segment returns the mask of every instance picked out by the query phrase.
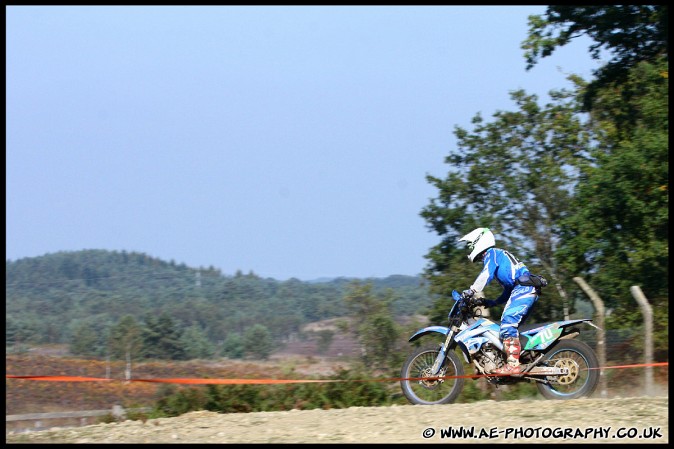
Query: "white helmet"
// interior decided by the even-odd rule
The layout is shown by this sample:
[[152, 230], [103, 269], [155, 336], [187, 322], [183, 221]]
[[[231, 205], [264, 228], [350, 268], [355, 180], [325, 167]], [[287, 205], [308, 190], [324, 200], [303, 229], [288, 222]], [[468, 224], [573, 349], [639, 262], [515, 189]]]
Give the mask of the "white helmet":
[[459, 241], [468, 241], [468, 247], [471, 251], [468, 257], [471, 262], [474, 262], [477, 255], [481, 253], [487, 249], [495, 246], [495, 238], [492, 232], [487, 228], [478, 228], [462, 237]]

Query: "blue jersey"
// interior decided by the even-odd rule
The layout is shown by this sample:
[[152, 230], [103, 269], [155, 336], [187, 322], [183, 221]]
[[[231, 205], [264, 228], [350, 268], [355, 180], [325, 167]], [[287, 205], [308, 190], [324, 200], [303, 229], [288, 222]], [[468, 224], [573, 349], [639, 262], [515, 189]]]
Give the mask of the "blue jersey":
[[493, 279], [497, 280], [504, 290], [496, 301], [498, 303], [504, 303], [509, 297], [516, 284], [517, 278], [525, 273], [529, 273], [528, 267], [514, 256], [506, 250], [498, 248], [489, 248], [485, 254], [483, 262], [483, 268], [473, 284], [470, 288], [476, 292], [481, 292]]

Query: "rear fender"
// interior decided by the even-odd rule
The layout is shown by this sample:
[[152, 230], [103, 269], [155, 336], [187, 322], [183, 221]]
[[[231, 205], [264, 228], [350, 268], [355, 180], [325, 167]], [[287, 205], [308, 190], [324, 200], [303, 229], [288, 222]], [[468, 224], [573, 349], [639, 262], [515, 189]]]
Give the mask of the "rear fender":
[[527, 341], [523, 350], [543, 350], [547, 348], [561, 337], [566, 327], [581, 323], [583, 323], [599, 328], [592, 323], [590, 319], [577, 319], [573, 320], [560, 321], [552, 323], [533, 329], [521, 333], [527, 337]]

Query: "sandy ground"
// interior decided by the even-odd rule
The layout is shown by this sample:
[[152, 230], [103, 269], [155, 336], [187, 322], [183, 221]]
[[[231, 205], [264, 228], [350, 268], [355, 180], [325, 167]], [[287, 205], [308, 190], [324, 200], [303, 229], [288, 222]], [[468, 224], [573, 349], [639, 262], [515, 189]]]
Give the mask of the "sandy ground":
[[[483, 444], [504, 443], [662, 443], [668, 443], [668, 396], [607, 399], [593, 398], [568, 401], [552, 401], [536, 399], [429, 406], [409, 405], [385, 407], [355, 407], [344, 409], [224, 414], [202, 411], [188, 413], [177, 417], [94, 425], [6, 435], [6, 443], [173, 443], [177, 444], [212, 443], [469, 443]], [[474, 436], [459, 436], [456, 432], [468, 432], [472, 430]]]

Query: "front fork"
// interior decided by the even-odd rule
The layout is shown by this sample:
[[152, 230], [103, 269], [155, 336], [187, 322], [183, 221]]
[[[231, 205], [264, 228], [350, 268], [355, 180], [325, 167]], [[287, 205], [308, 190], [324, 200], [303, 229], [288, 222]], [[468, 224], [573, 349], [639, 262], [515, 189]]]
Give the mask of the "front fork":
[[444, 343], [440, 345], [439, 352], [432, 367], [432, 371], [431, 376], [437, 376], [442, 368], [447, 352], [453, 337], [456, 332], [456, 328], [451, 328], [447, 335], [446, 339]]

